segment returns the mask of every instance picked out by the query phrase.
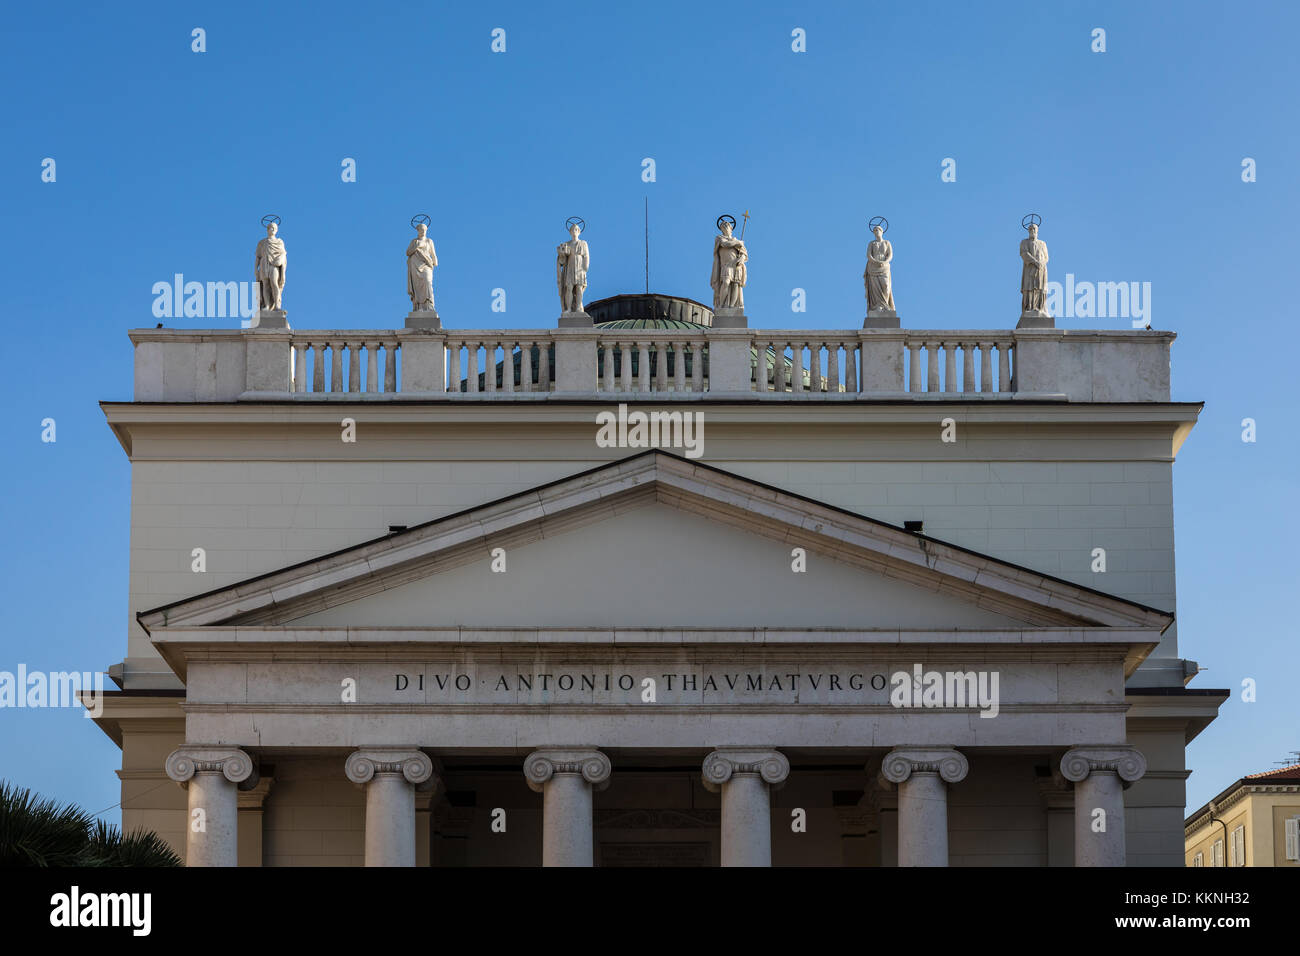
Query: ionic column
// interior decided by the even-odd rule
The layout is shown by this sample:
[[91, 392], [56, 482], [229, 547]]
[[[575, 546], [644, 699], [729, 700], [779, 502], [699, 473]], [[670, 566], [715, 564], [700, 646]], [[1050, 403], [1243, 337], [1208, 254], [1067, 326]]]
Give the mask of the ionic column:
[[543, 795], [543, 866], [591, 867], [594, 863], [592, 797], [592, 788], [605, 789], [611, 774], [611, 764], [607, 756], [594, 749], [542, 748], [528, 755], [523, 766], [528, 786]]
[[187, 745], [172, 752], [164, 763], [167, 775], [188, 791], [186, 866], [236, 866], [238, 862], [238, 813], [237, 784], [254, 777], [253, 759], [241, 749], [217, 745]]
[[948, 866], [947, 784], [959, 782], [966, 777], [969, 767], [966, 757], [955, 749], [938, 747], [908, 747], [890, 751], [882, 760], [881, 775], [898, 787], [898, 866]]
[[1125, 745], [1076, 747], [1066, 752], [1061, 761], [1061, 775], [1074, 783], [1074, 862], [1076, 867], [1121, 867], [1126, 865], [1123, 788], [1146, 773], [1146, 758], [1135, 748]]
[[433, 780], [433, 763], [426, 754], [413, 748], [375, 747], [355, 751], [346, 759], [345, 772], [349, 780], [366, 790], [365, 842], [365, 866], [414, 867], [416, 860], [415, 787]]
[[778, 751], [767, 749], [719, 748], [708, 755], [703, 764], [703, 784], [709, 791], [721, 793], [722, 810], [721, 833], [721, 862], [723, 866], [746, 866], [767, 867], [771, 865], [770, 788], [784, 782], [789, 773], [789, 761]]

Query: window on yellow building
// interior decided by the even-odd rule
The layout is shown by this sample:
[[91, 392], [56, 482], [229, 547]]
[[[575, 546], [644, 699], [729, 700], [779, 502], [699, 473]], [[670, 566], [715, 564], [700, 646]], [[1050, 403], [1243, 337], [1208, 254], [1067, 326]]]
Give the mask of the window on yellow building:
[[1224, 866], [1224, 846], [1222, 838], [1213, 842], [1212, 849], [1211, 866], [1216, 867], [1220, 867]]
[[1231, 835], [1231, 843], [1232, 861], [1230, 865], [1237, 867], [1243, 867], [1246, 865], [1245, 854], [1244, 825], [1234, 828]]
[[1300, 816], [1285, 820], [1285, 856], [1288, 861], [1300, 861]]

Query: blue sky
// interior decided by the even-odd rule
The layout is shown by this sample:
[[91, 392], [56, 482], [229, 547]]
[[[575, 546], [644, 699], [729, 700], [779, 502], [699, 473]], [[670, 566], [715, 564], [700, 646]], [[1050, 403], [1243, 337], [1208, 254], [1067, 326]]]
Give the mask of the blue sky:
[[[437, 305], [449, 327], [541, 327], [555, 322], [553, 249], [570, 214], [586, 218], [593, 261], [587, 300], [643, 287], [643, 204], [649, 196], [651, 287], [706, 301], [714, 218], [750, 210], [748, 312], [757, 327], [857, 327], [863, 313], [861, 265], [870, 216], [889, 216], [896, 301], [905, 326], [928, 328], [1009, 328], [1018, 314], [1020, 216], [1040, 212], [1054, 279], [1151, 282], [1153, 326], [1174, 331], [1173, 397], [1207, 404], [1174, 469], [1180, 650], [1209, 669], [1191, 685], [1236, 688], [1217, 722], [1189, 747], [1188, 805], [1195, 808], [1241, 774], [1266, 770], [1300, 746], [1293, 544], [1297, 540], [1294, 321], [1298, 150], [1295, 4], [951, 3], [341, 4], [25, 4], [8, 9], [0, 47], [3, 233], [7, 460], [0, 503], [5, 538], [0, 669], [101, 670], [125, 653], [130, 468], [96, 402], [131, 398], [133, 358], [125, 330], [154, 324], [152, 285], [179, 272], [196, 281], [249, 280], [261, 215], [279, 213], [290, 259], [285, 305], [297, 327], [396, 327], [407, 310], [402, 259], [412, 213], [429, 212], [438, 252]], [[0, 775], [98, 811], [118, 803], [117, 748], [76, 711], [0, 711]], [[1128, 319], [1071, 319], [1061, 327], [1129, 327]], [[492, 289], [507, 289], [507, 315], [491, 312]], [[41, 442], [41, 419], [57, 420], [57, 443]], [[1257, 420], [1258, 442], [1241, 442], [1242, 418]], [[790, 312], [794, 287], [807, 290], [807, 313]], [[1257, 702], [1239, 700], [1244, 677], [1258, 681]], [[506, 53], [490, 52], [492, 29], [506, 30]], [[806, 30], [807, 53], [791, 52], [792, 29]], [[1258, 181], [1242, 183], [1242, 158], [1256, 160]], [[191, 52], [193, 28], [206, 30], [207, 53]], [[356, 160], [357, 182], [341, 182], [342, 159]], [[1106, 53], [1091, 52], [1093, 28], [1106, 29]], [[943, 159], [956, 159], [956, 182], [940, 181]], [[41, 182], [43, 158], [56, 160], [56, 182]], [[207, 327], [213, 319], [167, 319], [168, 326]], [[657, 182], [641, 181], [644, 157], [655, 159]]]

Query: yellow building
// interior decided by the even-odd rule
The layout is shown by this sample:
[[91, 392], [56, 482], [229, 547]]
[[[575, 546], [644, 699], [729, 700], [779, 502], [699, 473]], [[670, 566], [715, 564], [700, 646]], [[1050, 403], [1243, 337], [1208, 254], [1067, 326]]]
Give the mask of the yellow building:
[[1185, 857], [1187, 866], [1205, 866], [1300, 867], [1300, 763], [1273, 771], [1248, 775], [1236, 781], [1213, 800], [1187, 817], [1185, 823]]

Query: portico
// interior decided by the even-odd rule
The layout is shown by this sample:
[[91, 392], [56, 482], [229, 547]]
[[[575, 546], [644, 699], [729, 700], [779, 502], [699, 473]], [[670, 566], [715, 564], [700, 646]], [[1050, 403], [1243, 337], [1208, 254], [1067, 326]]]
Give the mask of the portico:
[[[659, 452], [651, 452], [262, 577], [140, 614], [156, 649], [186, 685], [186, 744], [168, 758], [168, 775], [189, 785], [191, 805], [219, 824], [187, 833], [191, 864], [233, 865], [236, 830], [228, 824], [238, 787], [264, 761], [280, 766], [301, 756], [363, 790], [365, 864], [409, 867], [417, 862], [416, 796], [451, 789], [435, 766], [515, 764], [531, 792], [541, 795], [540, 847], [543, 865], [588, 866], [597, 857], [595, 814], [602, 791], [619, 789], [619, 767], [670, 755], [677, 766], [693, 763], [701, 792], [717, 797], [718, 862], [742, 867], [771, 864], [773, 833], [791, 825], [771, 811], [782, 786], [800, 784], [801, 767], [854, 765], [864, 808], [880, 790], [897, 811], [874, 813], [881, 864], [940, 866], [949, 864], [949, 802], [984, 756], [1019, 756], [1023, 787], [1033, 787], [1033, 766], [1047, 766], [1075, 796], [1074, 861], [1079, 865], [1124, 865], [1123, 785], [1142, 777], [1144, 759], [1125, 739], [1123, 684], [1171, 621], [1168, 615]], [[634, 629], [600, 627], [593, 608], [608, 579], [619, 580], [624, 542], [638, 541], [634, 561], [663, 569]], [[919, 689], [908, 707], [893, 693], [918, 667], [961, 675], [996, 672], [997, 709], [970, 698], [924, 707]], [[798, 627], [806, 608], [773, 595], [790, 576], [790, 546], [805, 547], [826, 593], [808, 592], [825, 626]], [[505, 547], [512, 588], [524, 603], [497, 606], [481, 592], [495, 583], [490, 551]], [[737, 615], [762, 625], [726, 626], [717, 619], [719, 588], [748, 581]], [[444, 800], [431, 811], [435, 821], [453, 807]], [[1104, 830], [1093, 826], [1097, 808], [1108, 817]]]

